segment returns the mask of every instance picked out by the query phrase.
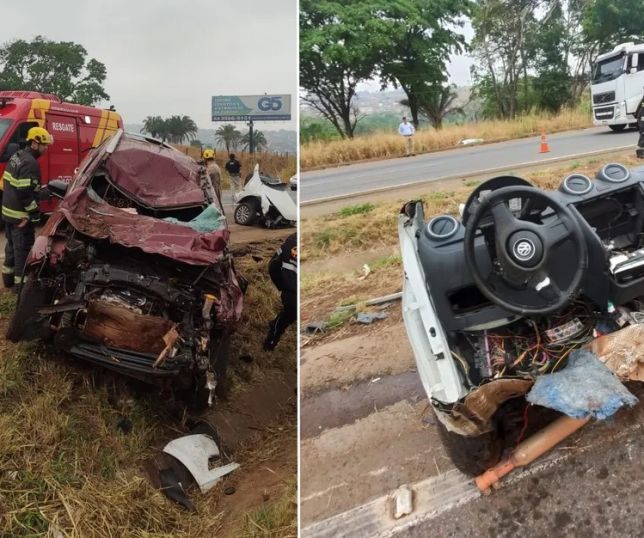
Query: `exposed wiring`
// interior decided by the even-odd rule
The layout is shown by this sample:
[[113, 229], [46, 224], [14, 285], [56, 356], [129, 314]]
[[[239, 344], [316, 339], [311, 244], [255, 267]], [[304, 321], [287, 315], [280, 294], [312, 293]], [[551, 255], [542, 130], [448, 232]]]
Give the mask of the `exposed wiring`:
[[526, 403], [523, 416], [523, 426], [519, 435], [517, 439], [515, 447], [518, 446], [521, 441], [522, 441], [527, 429], [528, 423], [528, 411], [532, 404], [528, 403]]

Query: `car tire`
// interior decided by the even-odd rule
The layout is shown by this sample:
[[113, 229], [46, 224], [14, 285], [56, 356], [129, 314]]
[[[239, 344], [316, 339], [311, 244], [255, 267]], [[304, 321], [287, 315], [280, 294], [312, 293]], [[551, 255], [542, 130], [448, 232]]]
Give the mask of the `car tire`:
[[609, 128], [614, 132], [619, 132], [623, 131], [626, 127], [626, 125], [625, 124], [621, 124], [619, 125], [610, 125]]
[[8, 325], [6, 335], [7, 339], [13, 342], [17, 342], [24, 340], [46, 337], [46, 331], [38, 321], [39, 315], [37, 311], [41, 307], [48, 304], [49, 294], [48, 290], [40, 286], [33, 280], [28, 280], [23, 286], [17, 301], [16, 309]]
[[457, 469], [469, 476], [477, 476], [483, 473], [500, 461], [503, 450], [503, 442], [497, 429], [478, 436], [464, 436], [450, 431], [437, 419], [439, 437], [448, 455]]
[[234, 212], [234, 219], [237, 224], [246, 226], [250, 226], [254, 224], [257, 219], [257, 213], [258, 205], [256, 201], [252, 200], [245, 200], [237, 205]]

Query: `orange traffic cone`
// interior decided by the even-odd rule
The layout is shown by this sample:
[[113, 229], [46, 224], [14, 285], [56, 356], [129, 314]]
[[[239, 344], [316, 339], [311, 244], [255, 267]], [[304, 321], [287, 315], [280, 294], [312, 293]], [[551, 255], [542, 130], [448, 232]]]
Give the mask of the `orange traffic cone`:
[[540, 153], [546, 153], [550, 151], [545, 132], [543, 130], [541, 136], [540, 149]]

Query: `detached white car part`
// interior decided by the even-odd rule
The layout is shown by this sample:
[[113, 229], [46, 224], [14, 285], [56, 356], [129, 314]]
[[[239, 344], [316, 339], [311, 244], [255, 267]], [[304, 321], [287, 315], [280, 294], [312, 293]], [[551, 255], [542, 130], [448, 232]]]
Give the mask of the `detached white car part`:
[[194, 434], [181, 437], [170, 442], [164, 447], [163, 451], [179, 460], [188, 470], [192, 475], [204, 494], [214, 487], [222, 477], [239, 468], [239, 464], [232, 463], [210, 469], [209, 464], [210, 459], [221, 455], [219, 449], [213, 438], [203, 434]]
[[236, 223], [249, 226], [260, 220], [266, 227], [295, 226], [297, 219], [297, 207], [288, 191], [289, 186], [277, 178], [260, 174], [258, 163], [254, 169], [253, 175], [247, 182], [242, 191], [234, 195], [236, 205], [234, 213], [234, 218]]

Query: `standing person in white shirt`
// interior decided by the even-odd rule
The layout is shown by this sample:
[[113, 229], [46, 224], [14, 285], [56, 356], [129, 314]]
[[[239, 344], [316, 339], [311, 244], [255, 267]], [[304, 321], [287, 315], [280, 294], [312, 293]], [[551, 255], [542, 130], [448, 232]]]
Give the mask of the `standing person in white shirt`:
[[407, 118], [403, 116], [402, 121], [399, 126], [398, 130], [400, 135], [405, 136], [405, 144], [406, 156], [415, 155], [413, 152], [413, 137], [415, 133], [415, 129], [413, 125], [407, 121]]

